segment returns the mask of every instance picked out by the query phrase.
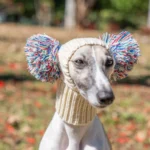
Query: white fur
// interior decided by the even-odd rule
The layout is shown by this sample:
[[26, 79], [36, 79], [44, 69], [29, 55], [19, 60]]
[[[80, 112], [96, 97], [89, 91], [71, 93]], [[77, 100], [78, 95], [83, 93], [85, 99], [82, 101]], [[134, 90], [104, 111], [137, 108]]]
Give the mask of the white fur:
[[98, 64], [97, 59], [94, 48], [93, 47], [92, 45], [92, 55], [96, 63], [95, 62], [96, 70], [96, 79], [95, 77], [97, 87], [99, 88], [97, 89], [101, 89], [103, 87], [100, 85], [106, 85], [104, 86], [108, 88], [111, 86], [107, 83], [109, 83], [108, 79], [107, 79], [105, 75], [104, 77], [104, 73], [103, 73], [101, 69], [100, 71], [100, 68]]

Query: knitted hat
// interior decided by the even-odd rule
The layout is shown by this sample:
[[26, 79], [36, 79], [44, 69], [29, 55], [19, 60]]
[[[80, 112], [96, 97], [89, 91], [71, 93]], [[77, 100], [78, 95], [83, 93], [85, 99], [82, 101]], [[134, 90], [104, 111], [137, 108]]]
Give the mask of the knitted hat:
[[74, 82], [71, 77], [69, 71], [69, 62], [71, 58], [74, 54], [79, 48], [84, 46], [87, 45], [98, 45], [102, 46], [106, 48], [108, 48], [105, 43], [106, 42], [102, 42], [104, 41], [97, 39], [99, 38], [79, 38], [71, 40], [63, 45], [62, 46], [60, 49], [59, 53], [58, 54], [59, 59], [60, 67], [62, 70], [62, 72], [64, 76], [64, 82], [71, 88], [75, 88], [76, 84], [75, 86]]
[[82, 38], [74, 39], [68, 42], [61, 46], [58, 41], [44, 34], [44, 35], [39, 34], [31, 37], [27, 40], [27, 43], [25, 48], [25, 52], [27, 57], [28, 65], [29, 72], [39, 80], [43, 81], [52, 82], [53, 82], [59, 78], [60, 78], [62, 72], [64, 76], [64, 80], [67, 85], [71, 88], [73, 88], [76, 86], [70, 76], [69, 69], [69, 61], [75, 52], [81, 47], [85, 45], [99, 45], [103, 46], [110, 51], [115, 60], [115, 67], [114, 72], [112, 75], [113, 79], [121, 79], [126, 77], [127, 76], [127, 72], [131, 70], [133, 67], [134, 63], [136, 63], [140, 52], [139, 47], [136, 41], [129, 32], [125, 31], [117, 35], [104, 34], [101, 38]]

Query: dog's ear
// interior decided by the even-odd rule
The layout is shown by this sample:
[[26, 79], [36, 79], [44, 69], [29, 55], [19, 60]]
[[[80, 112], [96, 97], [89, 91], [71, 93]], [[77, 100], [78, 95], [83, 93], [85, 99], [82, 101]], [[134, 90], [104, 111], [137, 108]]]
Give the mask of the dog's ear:
[[27, 59], [28, 65], [28, 69], [31, 74], [37, 79], [42, 81], [51, 82], [53, 83], [56, 80], [60, 77], [61, 72], [59, 67], [57, 54], [60, 48], [60, 44], [59, 41], [56, 40], [44, 34], [45, 35], [39, 34], [38, 34], [30, 37], [27, 41], [25, 48], [25, 52]]
[[112, 73], [112, 78], [115, 80], [119, 79], [123, 79], [123, 78], [127, 77], [127, 72], [131, 70], [132, 70], [134, 64], [137, 63], [138, 56], [140, 56], [140, 51], [139, 46], [137, 42], [132, 36], [129, 32], [125, 31], [123, 31], [117, 35], [109, 34], [107, 33], [103, 34], [102, 38], [101, 38], [108, 46], [110, 52], [115, 61], [115, 65], [113, 75]]

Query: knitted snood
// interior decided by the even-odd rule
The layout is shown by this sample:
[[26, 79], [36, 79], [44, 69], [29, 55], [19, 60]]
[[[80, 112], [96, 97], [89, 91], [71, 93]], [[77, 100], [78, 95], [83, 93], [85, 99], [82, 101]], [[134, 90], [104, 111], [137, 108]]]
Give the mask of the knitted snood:
[[70, 88], [60, 79], [58, 83], [58, 87], [59, 87], [57, 95], [56, 104], [56, 111], [63, 121], [64, 121], [70, 124], [75, 125], [83, 125], [87, 124], [93, 120], [96, 114], [96, 108], [92, 107], [88, 102], [88, 101], [83, 98], [77, 91], [74, 91]]

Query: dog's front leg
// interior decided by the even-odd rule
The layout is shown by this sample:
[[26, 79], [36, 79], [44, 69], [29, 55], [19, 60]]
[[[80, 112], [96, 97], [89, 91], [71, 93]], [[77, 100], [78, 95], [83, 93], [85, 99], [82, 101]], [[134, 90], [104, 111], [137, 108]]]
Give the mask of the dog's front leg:
[[80, 126], [76, 126], [65, 123], [65, 129], [68, 137], [69, 143], [67, 149], [68, 150], [79, 150], [80, 143], [83, 137], [89, 126], [89, 123], [88, 125]]
[[108, 139], [102, 124], [98, 117], [99, 116], [96, 116], [93, 121], [91, 125], [89, 127], [86, 133], [81, 142], [81, 150], [112, 150]]

